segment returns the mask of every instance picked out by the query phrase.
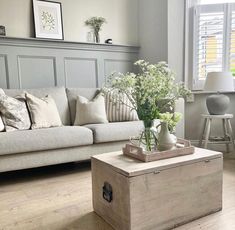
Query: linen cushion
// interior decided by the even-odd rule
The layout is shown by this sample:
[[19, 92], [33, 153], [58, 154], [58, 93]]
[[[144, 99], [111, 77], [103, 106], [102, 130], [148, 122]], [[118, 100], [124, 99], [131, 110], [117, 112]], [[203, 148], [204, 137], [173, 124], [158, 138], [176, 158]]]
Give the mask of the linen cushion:
[[25, 130], [18, 132], [11, 132], [7, 133], [3, 132], [0, 135], [0, 155], [12, 154], [17, 153], [22, 153], [47, 150], [58, 149], [73, 147], [89, 145], [93, 144], [93, 135], [91, 130], [85, 127], [71, 126], [61, 126], [63, 127], [58, 127], [42, 129], [29, 130], [25, 131]]
[[[0, 113], [0, 132], [4, 131], [5, 129], [4, 124]], [[3, 94], [5, 94], [3, 90], [3, 89], [0, 88], [0, 95]]]
[[54, 100], [56, 104], [58, 111], [60, 115], [61, 120], [64, 125], [71, 125], [69, 108], [68, 103], [66, 92], [64, 87], [51, 87], [53, 88], [49, 88], [29, 89], [4, 89], [5, 93], [10, 96], [14, 97], [18, 95], [20, 95], [24, 92], [27, 91], [28, 93], [40, 98], [45, 97], [45, 95], [50, 95]]
[[76, 115], [74, 125], [96, 124], [101, 123], [106, 123], [108, 122], [105, 109], [105, 104], [104, 97], [100, 94], [96, 97], [91, 101], [90, 101], [84, 97], [80, 96], [78, 96], [77, 100], [76, 111]]
[[49, 95], [43, 98], [38, 98], [30, 94], [26, 93], [25, 95], [32, 123], [31, 129], [45, 128], [62, 126], [62, 123], [55, 103], [53, 98]]
[[1, 90], [0, 93], [0, 109], [1, 115], [5, 128], [6, 132], [17, 130], [25, 130], [30, 129], [31, 123], [26, 104], [23, 98], [19, 99], [21, 98], [18, 99], [8, 96]]
[[88, 100], [92, 100], [99, 92], [99, 89], [95, 88], [67, 88], [66, 90], [69, 106], [70, 110], [71, 120], [72, 124], [74, 124], [76, 113], [76, 106], [77, 98], [78, 96], [82, 96], [88, 99]]
[[89, 128], [93, 131], [94, 137], [94, 143], [112, 142], [117, 141], [123, 141], [128, 140], [133, 136], [139, 136], [144, 127], [142, 121], [130, 121], [128, 122], [117, 122], [105, 124], [95, 124], [85, 125], [85, 127]]
[[5, 129], [4, 124], [0, 115], [0, 132], [4, 131]]
[[136, 111], [132, 109], [132, 104], [131, 102], [125, 94], [120, 94], [114, 91], [109, 91], [105, 93], [105, 102], [107, 117], [109, 122], [113, 122], [130, 121], [134, 121], [139, 120]]

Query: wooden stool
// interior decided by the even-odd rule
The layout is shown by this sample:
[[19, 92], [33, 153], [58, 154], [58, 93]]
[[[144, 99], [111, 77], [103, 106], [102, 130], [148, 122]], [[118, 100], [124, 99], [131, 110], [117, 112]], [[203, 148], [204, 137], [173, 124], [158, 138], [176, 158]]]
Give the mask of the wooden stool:
[[[229, 144], [232, 144], [233, 151], [235, 150], [234, 141], [234, 137], [232, 128], [230, 120], [233, 118], [233, 114], [217, 115], [202, 114], [202, 116], [204, 119], [204, 123], [202, 133], [200, 138], [199, 147], [202, 147], [207, 148], [207, 145], [210, 144], [226, 144], [226, 149], [228, 153], [229, 151]], [[212, 120], [214, 119], [221, 119], [223, 128], [224, 137], [215, 138], [211, 137], [210, 136]], [[203, 143], [204, 141], [204, 145]]]

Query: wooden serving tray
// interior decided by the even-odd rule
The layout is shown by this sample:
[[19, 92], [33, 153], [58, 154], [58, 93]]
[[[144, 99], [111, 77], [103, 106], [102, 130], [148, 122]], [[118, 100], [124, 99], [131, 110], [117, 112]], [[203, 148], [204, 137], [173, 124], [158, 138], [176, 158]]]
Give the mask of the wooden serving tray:
[[177, 141], [175, 148], [170, 150], [164, 151], [157, 151], [159, 150], [151, 151], [143, 151], [143, 149], [141, 147], [135, 146], [131, 144], [126, 144], [126, 145], [123, 149], [123, 154], [136, 159], [140, 160], [144, 162], [149, 162], [154, 161], [171, 158], [186, 155], [193, 154], [195, 149], [193, 145], [192, 147], [190, 141], [178, 138]]

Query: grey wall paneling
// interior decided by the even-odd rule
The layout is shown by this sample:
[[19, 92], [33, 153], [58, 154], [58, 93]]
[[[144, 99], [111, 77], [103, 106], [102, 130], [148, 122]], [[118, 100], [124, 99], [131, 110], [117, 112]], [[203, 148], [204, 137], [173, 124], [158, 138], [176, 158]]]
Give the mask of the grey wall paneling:
[[8, 81], [8, 71], [7, 56], [2, 54], [1, 56], [0, 54], [0, 77], [1, 75], [0, 80], [0, 86], [1, 84], [3, 88], [7, 88], [9, 84]]
[[109, 75], [115, 70], [115, 71], [123, 73], [133, 71], [133, 62], [130, 60], [113, 59], [106, 59], [104, 60], [105, 68], [104, 66], [105, 72], [105, 79], [104, 81], [106, 82]]
[[5, 88], [34, 88], [58, 86], [75, 87], [101, 87], [107, 78], [113, 71], [122, 72], [132, 71], [133, 63], [138, 59], [139, 47], [118, 45], [95, 44], [89, 43], [82, 43], [59, 41], [36, 39], [26, 39], [18, 38], [0, 37], [0, 87]]
[[98, 80], [97, 63], [97, 59], [87, 58], [65, 58], [65, 85], [68, 87], [79, 87], [86, 88], [91, 87], [93, 88], [98, 87]]
[[29, 55], [25, 56], [20, 55], [19, 57], [18, 55], [18, 65], [19, 87], [22, 88], [34, 88], [48, 86], [48, 87], [52, 87], [57, 85], [57, 79], [56, 62], [55, 64], [56, 57], [38, 56]]

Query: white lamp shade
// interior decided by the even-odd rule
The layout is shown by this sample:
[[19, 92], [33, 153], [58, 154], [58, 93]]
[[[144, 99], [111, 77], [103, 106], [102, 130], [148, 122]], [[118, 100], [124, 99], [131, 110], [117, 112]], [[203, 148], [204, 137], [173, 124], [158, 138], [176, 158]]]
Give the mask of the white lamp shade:
[[234, 91], [234, 81], [233, 76], [231, 72], [209, 72], [207, 76], [204, 88], [205, 91], [215, 91], [219, 92]]

